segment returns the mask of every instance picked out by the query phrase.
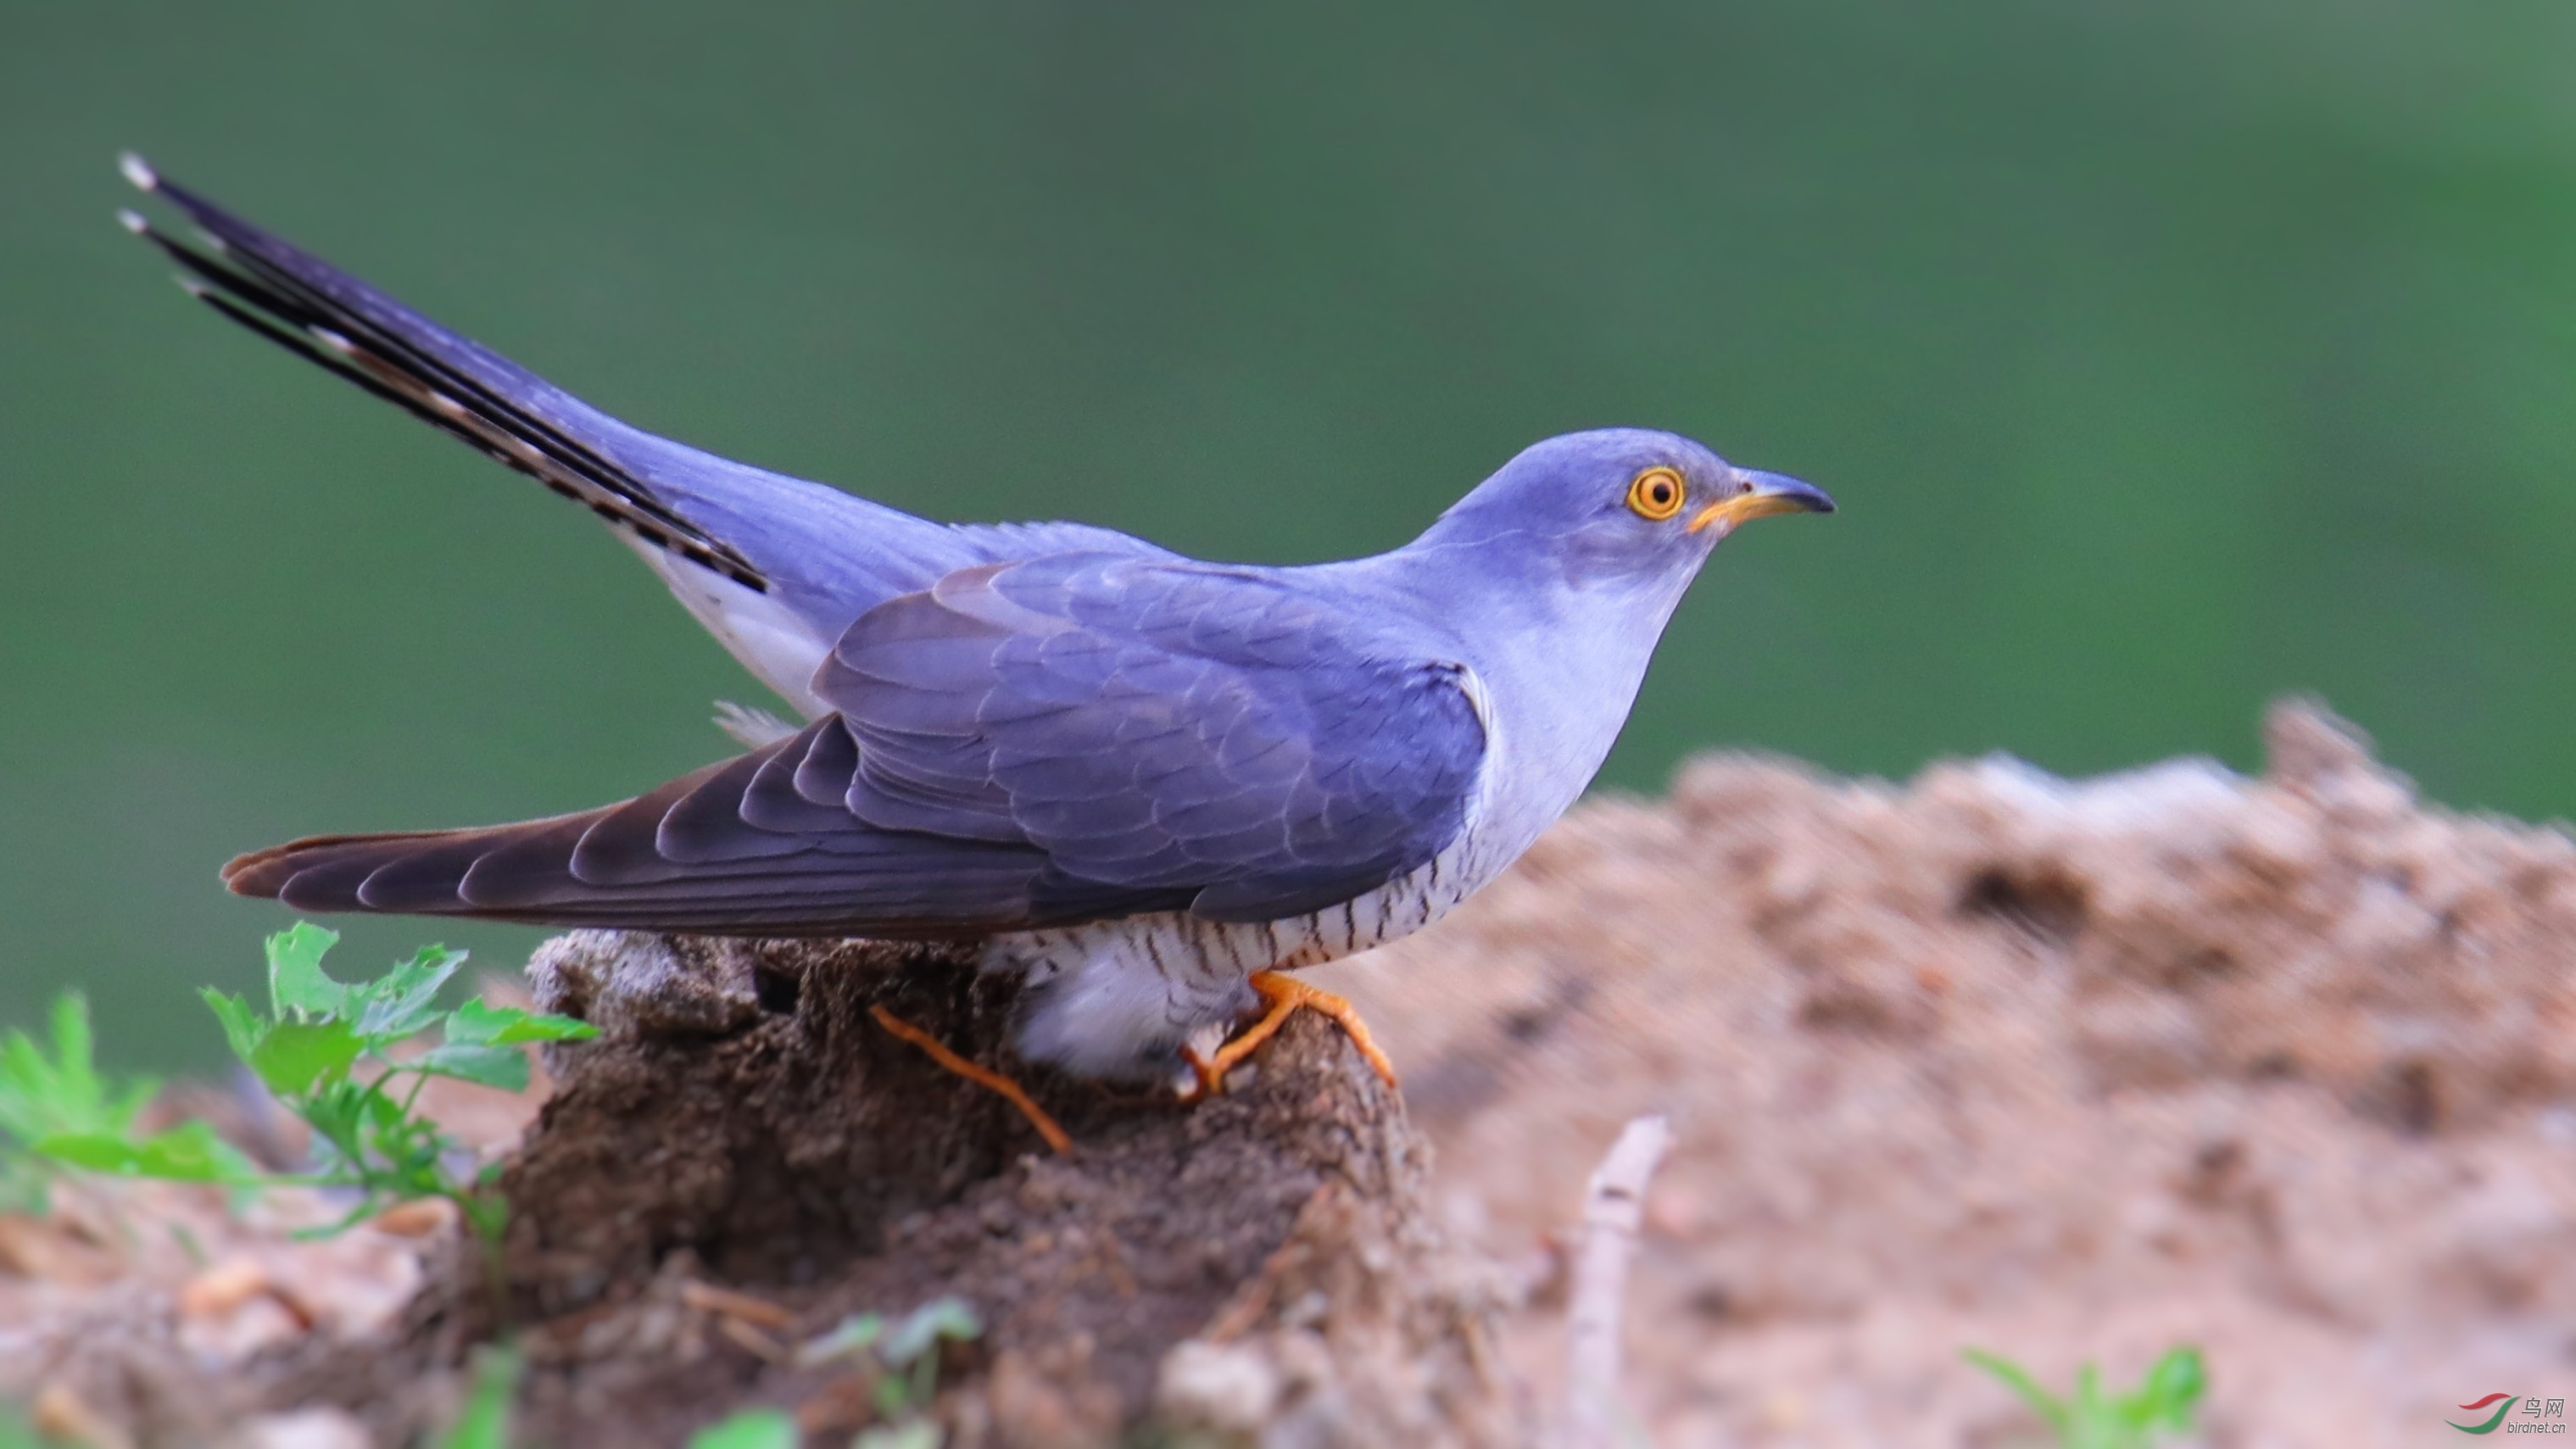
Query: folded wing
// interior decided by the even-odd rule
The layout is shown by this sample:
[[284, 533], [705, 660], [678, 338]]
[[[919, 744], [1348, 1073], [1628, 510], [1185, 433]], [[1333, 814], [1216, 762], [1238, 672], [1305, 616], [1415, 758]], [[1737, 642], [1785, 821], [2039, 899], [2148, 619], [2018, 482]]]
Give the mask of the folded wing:
[[232, 889], [312, 910], [360, 910], [718, 933], [957, 937], [1180, 908], [1225, 921], [1280, 919], [1347, 900], [1429, 861], [1463, 827], [1485, 756], [1485, 738], [1462, 667], [1406, 649], [1359, 620], [1267, 575], [1103, 554], [1073, 554], [965, 569], [866, 612], [840, 638], [814, 682], [832, 712], [791, 738], [682, 778], [633, 801], [581, 814], [480, 830], [311, 839], [242, 857], [225, 870]]

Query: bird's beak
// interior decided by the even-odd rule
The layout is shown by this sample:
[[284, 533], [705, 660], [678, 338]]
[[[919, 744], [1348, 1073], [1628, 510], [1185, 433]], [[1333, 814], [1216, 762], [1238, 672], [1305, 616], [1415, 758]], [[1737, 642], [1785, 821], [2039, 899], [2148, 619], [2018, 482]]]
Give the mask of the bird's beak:
[[1695, 533], [1713, 526], [1720, 527], [1722, 537], [1750, 519], [1793, 512], [1831, 513], [1836, 505], [1825, 492], [1805, 482], [1784, 475], [1761, 472], [1747, 472], [1743, 475], [1753, 484], [1750, 490], [1705, 507], [1688, 522], [1687, 531]]

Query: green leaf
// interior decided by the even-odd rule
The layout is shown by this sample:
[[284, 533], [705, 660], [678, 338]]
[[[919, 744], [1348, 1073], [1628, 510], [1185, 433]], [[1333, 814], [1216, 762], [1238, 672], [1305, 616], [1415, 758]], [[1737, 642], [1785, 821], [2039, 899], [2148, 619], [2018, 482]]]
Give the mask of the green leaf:
[[508, 1348], [479, 1349], [474, 1356], [472, 1386], [466, 1403], [457, 1420], [433, 1442], [436, 1449], [510, 1449], [510, 1425], [512, 1405], [523, 1366], [520, 1356]]
[[2073, 1397], [2068, 1403], [2069, 1438], [2081, 1449], [2098, 1449], [2117, 1441], [2117, 1435], [2109, 1405], [2102, 1398], [2097, 1367], [2091, 1361], [2078, 1366]]
[[1971, 1348], [1963, 1351], [1963, 1359], [1987, 1371], [2020, 1397], [2030, 1409], [2061, 1437], [2068, 1431], [2071, 1416], [2068, 1406], [2039, 1385], [2029, 1373], [2018, 1365], [1986, 1351]]
[[192, 1120], [138, 1142], [108, 1134], [59, 1134], [39, 1140], [32, 1148], [33, 1152], [84, 1170], [115, 1175], [187, 1182], [240, 1184], [260, 1181], [265, 1175], [205, 1123]]
[[269, 1090], [282, 1098], [298, 1097], [343, 1078], [364, 1047], [348, 1023], [337, 1020], [316, 1021], [282, 1021], [270, 1027], [246, 1060]]
[[290, 929], [267, 938], [266, 947], [273, 1010], [281, 1019], [291, 1012], [300, 1017], [333, 1017], [343, 1014], [349, 988], [330, 979], [321, 968], [322, 959], [339, 938], [336, 932], [300, 920]]
[[514, 1007], [492, 1007], [478, 1000], [467, 1002], [447, 1017], [444, 1027], [445, 1041], [458, 1045], [503, 1045], [595, 1039], [600, 1033], [590, 1024], [563, 1016], [534, 1013]]
[[357, 1033], [376, 1049], [424, 1030], [435, 1018], [434, 1003], [438, 992], [466, 960], [466, 954], [435, 945], [423, 947], [411, 961], [399, 964], [380, 979], [351, 988], [351, 1003], [357, 1011]]
[[245, 1065], [249, 1064], [268, 1028], [268, 1024], [254, 1010], [246, 998], [209, 988], [201, 988], [200, 994], [223, 1026], [231, 1052]]
[[453, 1078], [509, 1092], [525, 1091], [531, 1078], [527, 1058], [515, 1047], [447, 1043], [404, 1065], [409, 1069], [429, 1075]]
[[51, 1014], [55, 1049], [54, 1087], [60, 1102], [101, 1103], [103, 1096], [93, 1068], [94, 1042], [86, 1000], [80, 993], [67, 991], [56, 997]]
[[694, 1434], [688, 1442], [688, 1449], [797, 1449], [801, 1439], [798, 1427], [792, 1415], [782, 1410], [760, 1409], [739, 1412]]
[[2202, 1357], [2196, 1347], [2182, 1346], [2168, 1351], [2150, 1370], [2136, 1398], [2142, 1411], [2141, 1427], [2163, 1426], [2182, 1434], [2191, 1431], [2193, 1413], [2207, 1386]]
[[158, 1095], [159, 1083], [153, 1078], [139, 1078], [129, 1083], [120, 1096], [107, 1103], [100, 1125], [106, 1129], [122, 1135], [129, 1133], [136, 1118]]
[[846, 1317], [831, 1330], [799, 1346], [794, 1357], [799, 1367], [812, 1368], [840, 1358], [855, 1356], [872, 1348], [883, 1335], [887, 1323], [881, 1314], [864, 1313]]
[[961, 1299], [945, 1295], [919, 1307], [894, 1326], [885, 1336], [878, 1355], [887, 1366], [901, 1369], [932, 1349], [939, 1340], [970, 1341], [981, 1333], [981, 1325], [971, 1308]]
[[92, 1036], [86, 1001], [76, 992], [58, 995], [50, 1011], [53, 1052], [21, 1031], [12, 1031], [0, 1039], [0, 1133], [24, 1143], [57, 1133], [99, 1133], [123, 1136], [135, 1115], [157, 1091], [157, 1084], [145, 1078], [117, 1088], [95, 1071]]

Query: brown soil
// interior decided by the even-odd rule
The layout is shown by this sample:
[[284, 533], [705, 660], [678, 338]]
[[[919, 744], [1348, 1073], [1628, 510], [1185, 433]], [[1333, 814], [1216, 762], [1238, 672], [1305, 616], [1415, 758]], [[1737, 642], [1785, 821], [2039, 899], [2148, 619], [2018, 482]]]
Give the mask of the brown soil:
[[1685, 768], [1667, 801], [1590, 804], [1447, 926], [1318, 976], [1359, 998], [1407, 1073], [1409, 1109], [1438, 1145], [1443, 1211], [1470, 1239], [1523, 1266], [1534, 1302], [1506, 1334], [1515, 1364], [1544, 1389], [1561, 1353], [1551, 1237], [1573, 1216], [1575, 1185], [1633, 1113], [1671, 1113], [1679, 1140], [1653, 1191], [1631, 1320], [1631, 1400], [1658, 1445], [1951, 1446], [2020, 1442], [2032, 1423], [1957, 1354], [1971, 1344], [2014, 1356], [2062, 1387], [2088, 1359], [2125, 1384], [2171, 1343], [2201, 1344], [2212, 1377], [2205, 1440], [2218, 1446], [2400, 1446], [2451, 1439], [2442, 1412], [2495, 1391], [2576, 1397], [2576, 846], [2566, 832], [2425, 808], [2336, 721], [2295, 705], [2268, 720], [2269, 773], [2251, 781], [2196, 760], [2071, 784], [2007, 759], [1934, 766], [1906, 787], [1828, 779], [1786, 761], [1715, 756]]
[[[977, 978], [965, 959], [921, 948], [695, 941], [580, 933], [551, 942], [530, 968], [538, 1004], [600, 1023], [605, 1040], [556, 1051], [557, 1089], [502, 1180], [514, 1214], [506, 1251], [510, 1326], [532, 1369], [519, 1397], [526, 1440], [566, 1449], [670, 1443], [745, 1404], [789, 1404], [817, 1435], [871, 1423], [870, 1378], [847, 1363], [800, 1367], [789, 1352], [860, 1311], [900, 1312], [948, 1295], [974, 1306], [984, 1332], [947, 1358], [937, 1413], [956, 1448], [1106, 1444], [1156, 1423], [1300, 1420], [1314, 1443], [1503, 1443], [1509, 1397], [1488, 1362], [1497, 1295], [1451, 1254], [1423, 1214], [1425, 1151], [1389, 1094], [1337, 1032], [1300, 1020], [1235, 1091], [1195, 1109], [1023, 1071], [1023, 1078], [1079, 1145], [1058, 1158], [1003, 1099], [946, 1071], [869, 1018], [880, 1005], [970, 1057], [997, 1063], [1014, 1014], [1014, 986]], [[451, 1259], [387, 1341], [315, 1352], [266, 1389], [272, 1404], [331, 1403], [356, 1411], [382, 1443], [402, 1442], [448, 1412], [465, 1347], [493, 1334], [495, 1312], [471, 1256]]]
[[[1562, 1353], [1562, 1239], [1589, 1169], [1631, 1115], [1669, 1113], [1679, 1142], [1653, 1189], [1630, 1313], [1628, 1399], [1656, 1445], [2005, 1445], [2033, 1426], [1958, 1350], [1991, 1347], [2061, 1384], [2087, 1359], [2124, 1382], [2177, 1341], [2208, 1353], [2208, 1445], [2410, 1445], [2434, 1440], [2444, 1411], [2495, 1390], [2576, 1397], [2576, 843], [2564, 832], [2430, 810], [2326, 716], [2292, 707], [2271, 720], [2269, 773], [2251, 781], [2192, 760], [2075, 784], [2002, 760], [1934, 766], [1906, 787], [1828, 779], [1783, 762], [1717, 756], [1687, 767], [1665, 802], [1593, 801], [1442, 928], [1315, 976], [1360, 998], [1406, 1075], [1410, 1126], [1329, 1029], [1296, 1025], [1239, 1095], [1187, 1110], [1038, 1079], [1081, 1147], [1053, 1160], [1008, 1109], [862, 1022], [879, 995], [971, 1054], [994, 1060], [1007, 1000], [949, 964], [878, 948], [639, 947], [575, 936], [541, 956], [540, 989], [595, 1016], [618, 1040], [561, 1054], [564, 1081], [512, 1173], [514, 1306], [532, 1359], [532, 1443], [659, 1443], [747, 1398], [833, 1415], [849, 1388], [763, 1356], [849, 1311], [964, 1295], [991, 1329], [949, 1362], [942, 1408], [960, 1444], [1087, 1444], [1152, 1415], [1270, 1444], [1500, 1443], [1536, 1436]], [[0, 1392], [36, 1390], [168, 1444], [266, 1394], [357, 1405], [378, 1432], [419, 1422], [452, 1394], [455, 1353], [486, 1311], [458, 1262], [373, 1231], [327, 1246], [282, 1243], [291, 1197], [238, 1225], [187, 1194], [137, 1191], [0, 1231]], [[144, 1225], [181, 1218], [216, 1262], [253, 1257], [280, 1292], [227, 1296]], [[1482, 1332], [1498, 1291], [1510, 1302], [1490, 1354]]]

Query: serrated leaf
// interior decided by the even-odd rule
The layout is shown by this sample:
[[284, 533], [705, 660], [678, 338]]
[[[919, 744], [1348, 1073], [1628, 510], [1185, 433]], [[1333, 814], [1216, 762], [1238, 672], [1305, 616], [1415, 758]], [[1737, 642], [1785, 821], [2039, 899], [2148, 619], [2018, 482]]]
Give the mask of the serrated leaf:
[[405, 1065], [424, 1074], [449, 1077], [512, 1092], [525, 1091], [531, 1077], [527, 1059], [516, 1047], [476, 1044], [446, 1043]]
[[200, 995], [218, 1019], [225, 1032], [229, 1048], [239, 1061], [249, 1064], [268, 1028], [268, 1023], [258, 1015], [245, 998], [209, 987], [201, 988]]
[[300, 920], [290, 929], [267, 938], [266, 949], [273, 1009], [281, 1019], [291, 1012], [301, 1017], [333, 1017], [344, 1013], [349, 988], [328, 978], [320, 963], [339, 938], [336, 932]]
[[38, 1141], [31, 1150], [60, 1162], [94, 1172], [186, 1182], [237, 1183], [257, 1182], [263, 1176], [247, 1158], [220, 1138], [207, 1123], [191, 1121], [137, 1142], [109, 1134], [59, 1134]]
[[782, 1410], [762, 1409], [739, 1412], [716, 1424], [697, 1431], [688, 1441], [688, 1449], [796, 1449], [802, 1438], [794, 1417]]
[[449, 1015], [444, 1025], [445, 1041], [457, 1045], [503, 1045], [596, 1039], [599, 1030], [589, 1024], [568, 1017], [530, 1012], [516, 1007], [490, 1006], [478, 1000], [467, 1002]]
[[382, 1098], [362, 1084], [344, 1078], [289, 1104], [291, 1109], [329, 1143], [355, 1141], [370, 1104]]
[[300, 1096], [344, 1078], [364, 1047], [348, 1023], [336, 1019], [317, 1021], [286, 1021], [270, 1027], [246, 1061], [271, 1092], [283, 1098]]
[[421, 1032], [435, 1019], [434, 1002], [439, 991], [466, 959], [466, 954], [434, 945], [423, 947], [412, 960], [398, 965], [379, 980], [351, 988], [350, 1006], [356, 1010], [358, 1034], [375, 1048]]

